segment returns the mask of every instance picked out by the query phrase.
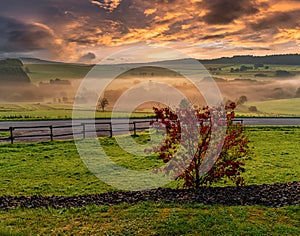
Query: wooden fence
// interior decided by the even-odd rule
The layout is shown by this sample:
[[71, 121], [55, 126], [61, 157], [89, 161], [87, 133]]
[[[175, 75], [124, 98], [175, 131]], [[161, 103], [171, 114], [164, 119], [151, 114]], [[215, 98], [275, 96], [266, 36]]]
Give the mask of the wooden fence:
[[[121, 134], [131, 132], [136, 136], [137, 132], [149, 129], [149, 121], [135, 121], [128, 123], [103, 122], [87, 123], [83, 123], [71, 125], [67, 125], [55, 126], [51, 125], [35, 126], [20, 126], [10, 127], [6, 129], [0, 129], [0, 141], [5, 142], [10, 142], [12, 145], [16, 140], [23, 141], [49, 140], [52, 141], [56, 139], [73, 138], [73, 135], [81, 135], [82, 138], [87, 138], [96, 133], [97, 137], [103, 136], [107, 136], [111, 137], [117, 133]], [[123, 128], [129, 125], [129, 130]]]
[[[0, 142], [9, 142], [12, 144], [16, 141], [22, 141], [29, 142], [33, 141], [42, 140], [52, 141], [56, 139], [72, 139], [74, 135], [78, 136], [79, 135], [84, 138], [94, 137], [95, 132], [98, 137], [103, 136], [107, 136], [111, 137], [116, 133], [120, 134], [124, 134], [129, 132], [136, 136], [137, 132], [149, 129], [149, 120], [144, 120], [142, 121], [135, 121], [128, 123], [105, 122], [85, 123], [81, 123], [70, 125], [52, 126], [54, 125], [34, 126], [24, 126], [10, 127], [6, 129], [0, 129]], [[235, 122], [243, 123], [243, 120], [234, 119], [234, 123]], [[129, 129], [125, 127], [129, 125]]]

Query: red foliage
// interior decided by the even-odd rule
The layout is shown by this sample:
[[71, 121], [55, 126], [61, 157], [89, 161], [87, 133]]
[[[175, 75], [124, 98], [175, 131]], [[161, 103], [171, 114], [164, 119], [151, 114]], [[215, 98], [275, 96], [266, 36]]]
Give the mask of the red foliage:
[[233, 122], [234, 116], [235, 102], [223, 107], [219, 107], [213, 108], [205, 107], [201, 109], [179, 109], [175, 112], [168, 108], [153, 108], [155, 115], [155, 119], [151, 123], [157, 127], [166, 130], [167, 135], [161, 146], [153, 148], [166, 165], [154, 171], [163, 171], [165, 174], [174, 178], [184, 180], [184, 187], [189, 188], [196, 188], [209, 185], [220, 180], [224, 180], [228, 179], [237, 185], [244, 185], [244, 180], [240, 174], [245, 171], [243, 159], [247, 156], [249, 152], [248, 143], [249, 141], [243, 133], [244, 129], [241, 124]]

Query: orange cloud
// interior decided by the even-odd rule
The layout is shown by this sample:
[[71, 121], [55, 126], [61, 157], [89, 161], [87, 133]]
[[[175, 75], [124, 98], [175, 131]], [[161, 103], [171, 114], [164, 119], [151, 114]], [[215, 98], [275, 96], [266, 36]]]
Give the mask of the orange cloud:
[[100, 1], [96, 0], [91, 0], [91, 3], [100, 7], [111, 12], [118, 7], [118, 6], [121, 2], [121, 0], [104, 0]]
[[[22, 18], [27, 20], [21, 30], [36, 33], [38, 28], [43, 34], [47, 44], [41, 46], [38, 39], [34, 39], [35, 45], [25, 44], [10, 36], [9, 29], [2, 29], [0, 24], [0, 37], [5, 39], [13, 50], [24, 52], [23, 46], [30, 46], [32, 51], [41, 49], [49, 51], [54, 58], [63, 57], [67, 60], [75, 60], [91, 52], [97, 52], [101, 49], [141, 43], [159, 43], [171, 46], [192, 54], [196, 57], [203, 57], [207, 56], [214, 57], [238, 54], [254, 54], [277, 53], [293, 46], [295, 52], [300, 52], [299, 43], [300, 21], [300, 2], [295, 0], [242, 0], [238, 1], [226, 0], [154, 0], [150, 1], [138, 0], [90, 0], [80, 1], [66, 0], [62, 1], [58, 0], [47, 1], [43, 4], [37, 0], [27, 0], [27, 4], [31, 8], [16, 11], [16, 6], [11, 3], [11, 10], [7, 9], [11, 2], [4, 4], [0, 2], [0, 8], [12, 18], [18, 19], [22, 11]], [[12, 22], [9, 28], [18, 30], [18, 24]], [[7, 46], [0, 44], [0, 49], [7, 50]], [[12, 47], [14, 43], [18, 48]]]

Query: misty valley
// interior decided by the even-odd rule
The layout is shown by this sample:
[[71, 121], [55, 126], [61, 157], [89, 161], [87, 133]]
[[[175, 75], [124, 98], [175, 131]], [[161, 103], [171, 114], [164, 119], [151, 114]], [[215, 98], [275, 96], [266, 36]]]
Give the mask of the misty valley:
[[[42, 109], [71, 110], [75, 97], [81, 104], [87, 104], [98, 99], [105, 97], [108, 101], [106, 109], [111, 110], [122, 95], [129, 91], [136, 96], [146, 96], [150, 94], [165, 94], [163, 99], [157, 96], [157, 100], [172, 100], [172, 92], [160, 84], [166, 84], [182, 92], [193, 105], [206, 105], [205, 99], [192, 83], [178, 72], [163, 68], [150, 66], [146, 64], [137, 65], [135, 69], [132, 69], [118, 75], [105, 89], [104, 93], [100, 94], [94, 88], [83, 88], [79, 94], [78, 89], [83, 79], [89, 76], [89, 72], [94, 65], [60, 63], [35, 60], [3, 59], [0, 63], [0, 101], [2, 105], [0, 112], [23, 110], [16, 105], [25, 103], [39, 105], [34, 108], [30, 106], [26, 109]], [[235, 101], [238, 105], [237, 112], [241, 115], [278, 115], [299, 116], [300, 112], [297, 105], [300, 101], [300, 65], [265, 64], [252, 61], [245, 61], [245, 64], [235, 64], [233, 60], [221, 61], [215, 60], [203, 61], [205, 67], [213, 80], [204, 77], [199, 80], [208, 83], [216, 82], [224, 102]], [[147, 103], [141, 104], [135, 109], [141, 111], [150, 111], [153, 106], [159, 103], [149, 98]], [[128, 103], [134, 102], [134, 95], [127, 99]], [[110, 70], [111, 66], [107, 65], [100, 70]], [[6, 104], [15, 104], [7, 110]], [[174, 61], [179, 64], [178, 71], [180, 71], [180, 61]], [[285, 104], [291, 104], [284, 111]], [[203, 90], [207, 84], [203, 83]]]

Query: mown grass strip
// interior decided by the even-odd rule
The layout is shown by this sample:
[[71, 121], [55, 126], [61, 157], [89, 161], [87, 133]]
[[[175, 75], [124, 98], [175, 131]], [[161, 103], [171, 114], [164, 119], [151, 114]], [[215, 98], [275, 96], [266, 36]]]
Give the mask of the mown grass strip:
[[80, 208], [73, 208], [55, 209], [51, 208], [37, 209], [17, 209], [6, 211], [0, 211], [0, 234], [5, 235], [110, 235], [300, 235], [299, 222], [299, 206], [293, 206], [281, 208], [269, 208], [257, 206], [234, 207], [214, 206], [207, 206], [200, 204], [167, 204], [163, 203], [159, 204], [147, 202], [134, 205], [124, 204], [113, 206], [97, 206], [93, 205]]

